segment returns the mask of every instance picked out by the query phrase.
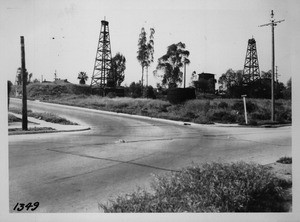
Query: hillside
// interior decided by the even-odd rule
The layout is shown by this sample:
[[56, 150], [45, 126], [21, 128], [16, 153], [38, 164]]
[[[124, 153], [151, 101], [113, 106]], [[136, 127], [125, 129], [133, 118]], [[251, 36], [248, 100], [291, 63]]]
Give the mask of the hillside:
[[[66, 94], [73, 95], [89, 95], [92, 93], [90, 87], [87, 85], [83, 85], [68, 83], [62, 83], [58, 84], [54, 83], [32, 83], [27, 86], [27, 95], [29, 99], [47, 100], [61, 97]], [[12, 89], [12, 93], [11, 91], [12, 96], [17, 96], [21, 94], [22, 94], [22, 87], [20, 86], [13, 86]]]

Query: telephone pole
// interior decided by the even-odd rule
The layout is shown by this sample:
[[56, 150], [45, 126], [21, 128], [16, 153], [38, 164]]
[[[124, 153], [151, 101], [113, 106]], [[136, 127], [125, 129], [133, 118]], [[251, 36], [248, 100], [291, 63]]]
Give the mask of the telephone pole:
[[27, 93], [26, 89], [27, 83], [27, 72], [25, 64], [25, 51], [24, 40], [24, 36], [22, 36], [20, 37], [21, 47], [21, 63], [22, 81], [22, 119], [22, 130], [28, 130], [28, 124], [27, 107]]
[[275, 43], [274, 36], [274, 27], [279, 23], [283, 22], [284, 20], [275, 21], [275, 19], [273, 19], [274, 15], [273, 10], [271, 10], [271, 22], [266, 24], [260, 25], [259, 27], [267, 26], [271, 26], [272, 36], [272, 70], [271, 87], [271, 121], [274, 121], [275, 102], [274, 95], [274, 85], [275, 67], [275, 50], [274, 41]]

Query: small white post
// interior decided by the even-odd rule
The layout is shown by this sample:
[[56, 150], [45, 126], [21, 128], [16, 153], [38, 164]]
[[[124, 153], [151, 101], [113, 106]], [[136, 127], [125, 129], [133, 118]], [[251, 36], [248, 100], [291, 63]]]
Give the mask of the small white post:
[[248, 95], [243, 95], [240, 97], [243, 97], [244, 107], [245, 116], [245, 120], [246, 126], [248, 124], [247, 115], [246, 101], [246, 96]]

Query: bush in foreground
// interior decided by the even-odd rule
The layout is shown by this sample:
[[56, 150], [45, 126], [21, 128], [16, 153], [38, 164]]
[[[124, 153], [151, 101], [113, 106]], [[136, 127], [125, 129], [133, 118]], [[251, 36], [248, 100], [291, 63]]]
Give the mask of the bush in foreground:
[[277, 212], [284, 211], [283, 204], [280, 204], [284, 201], [283, 194], [283, 181], [277, 178], [264, 166], [240, 162], [229, 164], [217, 163], [205, 164], [201, 166], [195, 166], [186, 168], [179, 172], [172, 173], [166, 176], [156, 176], [152, 185], [153, 191], [149, 192], [141, 189], [125, 196], [120, 196], [106, 204], [98, 204], [106, 212]]
[[280, 159], [276, 161], [276, 162], [284, 164], [292, 164], [292, 157], [281, 157]]

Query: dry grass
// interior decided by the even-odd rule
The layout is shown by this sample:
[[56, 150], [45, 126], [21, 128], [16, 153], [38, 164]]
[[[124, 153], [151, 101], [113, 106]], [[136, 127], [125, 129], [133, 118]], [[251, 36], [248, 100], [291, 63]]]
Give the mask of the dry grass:
[[[44, 101], [83, 107], [102, 110], [154, 117], [175, 120], [185, 121], [205, 124], [209, 124], [214, 122], [225, 123], [234, 123], [245, 124], [244, 109], [242, 99], [222, 99], [213, 97], [209, 98], [205, 97], [201, 99], [190, 100], [183, 104], [173, 105], [166, 101], [149, 99], [133, 98], [110, 98], [93, 95], [91, 89], [87, 86], [72, 84], [64, 84], [44, 83], [42, 84], [30, 84], [28, 87], [28, 97], [32, 99], [38, 99]], [[271, 115], [270, 110], [271, 105], [270, 100], [262, 99], [247, 99], [248, 121], [251, 125], [259, 125], [269, 123]], [[291, 123], [292, 119], [291, 100], [277, 100], [275, 107], [275, 118], [278, 123]]]
[[276, 178], [274, 174], [269, 171], [267, 167], [261, 165], [239, 162], [230, 164], [216, 163], [205, 164], [201, 166], [195, 166], [186, 168], [179, 172], [173, 173], [163, 176], [156, 176], [154, 179], [151, 192], [141, 189], [139, 189], [135, 192], [121, 196], [111, 201], [107, 204], [98, 205], [106, 212], [281, 212], [286, 211], [283, 203], [287, 200], [283, 197], [284, 192], [283, 188], [292, 186], [286, 181]]
[[[183, 104], [172, 105], [167, 101], [138, 98], [140, 99], [128, 98], [110, 98], [93, 95], [87, 96], [77, 95], [66, 95], [48, 100], [52, 102], [102, 110], [117, 112], [161, 118], [175, 120], [185, 121], [205, 124], [209, 124], [214, 122], [227, 123], [236, 123], [243, 124], [245, 123], [243, 103], [241, 99], [215, 99], [211, 100], [205, 99], [199, 99], [187, 101]], [[248, 120], [251, 125], [264, 124], [269, 122], [270, 116], [270, 101], [262, 99], [249, 99], [247, 102]], [[276, 118], [278, 123], [291, 123], [291, 101], [279, 100], [276, 103]]]
[[[76, 123], [74, 123], [66, 119], [59, 116], [55, 115], [54, 114], [45, 112], [43, 113], [36, 112], [32, 112], [32, 110], [28, 110], [27, 113], [28, 117], [32, 117], [37, 119], [44, 120], [44, 121], [54, 123], [66, 125], [79, 125]], [[22, 114], [22, 110], [20, 108], [14, 107], [10, 107], [9, 111], [18, 114]], [[11, 121], [10, 118], [13, 118], [9, 116], [9, 121]], [[17, 118], [16, 116], [15, 118]]]

